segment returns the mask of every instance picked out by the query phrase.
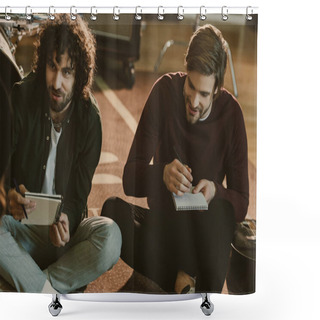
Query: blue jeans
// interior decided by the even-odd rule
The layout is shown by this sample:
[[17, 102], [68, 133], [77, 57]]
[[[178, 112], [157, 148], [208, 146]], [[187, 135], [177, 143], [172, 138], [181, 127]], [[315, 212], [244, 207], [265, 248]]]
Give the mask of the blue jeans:
[[54, 289], [61, 293], [68, 293], [86, 285], [97, 278], [116, 264], [119, 259], [122, 241], [120, 230], [118, 226], [113, 220], [103, 217], [96, 217], [84, 219], [80, 224], [69, 242], [65, 247], [57, 248], [52, 245], [50, 241], [48, 227], [31, 225], [24, 225], [14, 219], [10, 216], [6, 215], [2, 219], [0, 226], [0, 275], [10, 284], [20, 292], [41, 292], [48, 275], [48, 279]]

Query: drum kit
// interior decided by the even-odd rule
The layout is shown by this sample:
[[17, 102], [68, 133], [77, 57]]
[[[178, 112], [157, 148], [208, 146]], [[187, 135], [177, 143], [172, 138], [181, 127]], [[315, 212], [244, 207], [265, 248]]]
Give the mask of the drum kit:
[[49, 17], [45, 14], [41, 14], [29, 16], [22, 14], [11, 14], [9, 18], [7, 14], [0, 14], [0, 78], [9, 91], [15, 82], [19, 81], [26, 75], [21, 65], [18, 65], [15, 54], [21, 40], [25, 37], [33, 37], [37, 35], [39, 31], [40, 23]]
[[0, 79], [9, 92], [10, 91], [14, 83], [21, 80], [24, 75], [24, 72], [22, 67], [18, 65], [15, 57], [16, 49], [19, 43], [24, 36], [30, 36], [35, 35], [38, 31], [40, 22], [46, 17], [39, 16], [35, 17], [31, 20], [26, 19], [23, 15], [11, 15], [9, 20], [6, 15], [0, 15]]

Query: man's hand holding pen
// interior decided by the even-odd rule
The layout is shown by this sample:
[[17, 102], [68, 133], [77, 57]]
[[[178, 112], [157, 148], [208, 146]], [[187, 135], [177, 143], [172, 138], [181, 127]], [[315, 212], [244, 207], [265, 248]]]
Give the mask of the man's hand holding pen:
[[26, 218], [24, 213], [23, 206], [27, 214], [31, 213], [35, 208], [36, 207], [36, 203], [28, 199], [27, 199], [23, 196], [27, 190], [23, 184], [19, 185], [20, 192], [19, 192], [15, 189], [10, 189], [8, 193], [9, 204], [10, 212], [14, 219], [17, 220], [21, 220], [25, 218]]
[[192, 185], [193, 178], [191, 172], [193, 171], [187, 166], [182, 164], [178, 159], [174, 159], [173, 161], [165, 166], [163, 174], [163, 180], [167, 188], [170, 192], [174, 192], [176, 195], [181, 196], [186, 192], [190, 192]]
[[[9, 204], [10, 212], [15, 220], [21, 220], [26, 218], [23, 207], [29, 216], [36, 207], [36, 203], [24, 197], [24, 193], [28, 191], [23, 184], [19, 184], [19, 192], [15, 189], [10, 189], [8, 193]], [[53, 245], [57, 247], [61, 247], [66, 245], [70, 240], [69, 223], [68, 218], [66, 214], [62, 213], [60, 218], [58, 222], [50, 226], [50, 238]]]
[[214, 182], [204, 179], [200, 180], [198, 184], [192, 189], [192, 184], [193, 178], [191, 172], [193, 171], [188, 166], [181, 163], [178, 159], [174, 159], [173, 161], [165, 166], [163, 174], [163, 180], [167, 188], [170, 192], [174, 192], [176, 195], [181, 196], [186, 192], [190, 192], [195, 193], [202, 192], [208, 204], [209, 204], [214, 197], [216, 192], [216, 188]]

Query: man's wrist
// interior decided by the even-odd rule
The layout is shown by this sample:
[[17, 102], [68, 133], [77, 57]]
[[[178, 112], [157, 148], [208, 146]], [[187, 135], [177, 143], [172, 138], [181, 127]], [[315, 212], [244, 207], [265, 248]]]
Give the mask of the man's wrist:
[[215, 197], [216, 193], [216, 186], [214, 182], [212, 181], [211, 180], [213, 190], [213, 194], [212, 199]]

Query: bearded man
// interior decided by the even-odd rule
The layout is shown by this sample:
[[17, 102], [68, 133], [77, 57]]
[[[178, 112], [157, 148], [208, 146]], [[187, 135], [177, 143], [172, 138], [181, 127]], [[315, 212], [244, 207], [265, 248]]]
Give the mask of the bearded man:
[[[12, 102], [14, 122], [13, 145], [11, 164], [11, 181], [18, 180], [20, 192], [13, 186], [8, 192], [9, 209], [7, 215], [3, 216], [0, 235], [0, 275], [19, 291], [26, 292], [67, 293], [83, 287], [111, 268], [119, 259], [121, 244], [121, 234], [116, 223], [105, 217], [86, 218], [87, 208], [87, 199], [91, 189], [93, 175], [98, 164], [101, 150], [102, 134], [100, 114], [97, 104], [91, 92], [91, 87], [95, 66], [95, 40], [85, 22], [79, 16], [74, 22], [69, 15], [56, 15], [54, 21], [49, 20], [42, 25], [35, 51], [33, 71], [19, 83], [15, 84], [12, 93]], [[49, 226], [30, 225], [19, 222], [26, 217], [22, 207], [30, 217], [37, 205], [23, 196], [26, 191], [48, 194], [58, 194], [63, 196], [63, 207], [59, 221]]]

